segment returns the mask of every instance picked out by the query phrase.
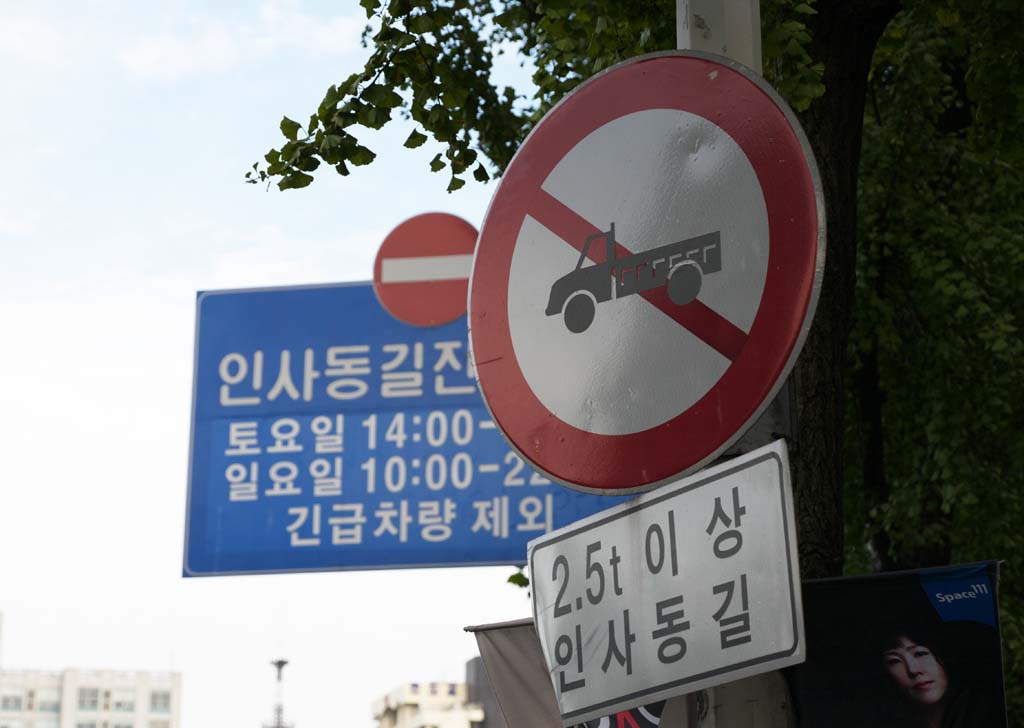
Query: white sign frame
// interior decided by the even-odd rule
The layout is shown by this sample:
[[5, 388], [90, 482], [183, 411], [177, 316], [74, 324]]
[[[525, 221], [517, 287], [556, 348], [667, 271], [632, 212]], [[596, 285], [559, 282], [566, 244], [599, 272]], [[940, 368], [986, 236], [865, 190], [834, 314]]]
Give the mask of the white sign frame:
[[531, 541], [528, 550], [534, 618], [564, 725], [569, 726], [623, 710], [803, 662], [805, 653], [801, 594], [793, 502], [786, 445], [782, 440]]

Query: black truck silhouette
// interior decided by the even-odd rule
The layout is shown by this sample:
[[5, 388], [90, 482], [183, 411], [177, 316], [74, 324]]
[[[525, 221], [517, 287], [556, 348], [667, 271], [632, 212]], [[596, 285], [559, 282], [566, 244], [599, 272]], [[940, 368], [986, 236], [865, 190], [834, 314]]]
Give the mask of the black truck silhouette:
[[[552, 286], [545, 314], [549, 316], [562, 314], [569, 332], [581, 333], [589, 327], [594, 318], [597, 304], [666, 285], [669, 299], [680, 307], [695, 300], [700, 291], [703, 276], [721, 271], [721, 254], [720, 233], [716, 231], [619, 258], [615, 258], [615, 224], [611, 223], [609, 230], [588, 236], [574, 270], [558, 279]], [[605, 241], [605, 262], [584, 266], [592, 242], [601, 238]]]

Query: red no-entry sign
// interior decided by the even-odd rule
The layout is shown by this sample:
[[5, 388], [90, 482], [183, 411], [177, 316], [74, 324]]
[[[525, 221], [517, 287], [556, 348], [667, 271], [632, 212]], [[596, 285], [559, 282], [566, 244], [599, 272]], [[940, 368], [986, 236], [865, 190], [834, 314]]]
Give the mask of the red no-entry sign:
[[471, 341], [482, 393], [495, 420], [512, 445], [537, 468], [570, 488], [613, 493], [645, 490], [702, 467], [728, 447], [768, 404], [794, 363], [814, 312], [824, 261], [824, 206], [816, 167], [805, 138], [790, 109], [762, 79], [725, 58], [674, 52], [633, 59], [591, 79], [558, 104], [531, 133], [506, 171], [482, 226], [470, 287]]
[[427, 213], [412, 217], [397, 226], [384, 240], [375, 259], [373, 285], [380, 302], [391, 315], [406, 323], [418, 326], [437, 326], [453, 321], [466, 313], [468, 282], [477, 232], [471, 224], [456, 216], [445, 213]]

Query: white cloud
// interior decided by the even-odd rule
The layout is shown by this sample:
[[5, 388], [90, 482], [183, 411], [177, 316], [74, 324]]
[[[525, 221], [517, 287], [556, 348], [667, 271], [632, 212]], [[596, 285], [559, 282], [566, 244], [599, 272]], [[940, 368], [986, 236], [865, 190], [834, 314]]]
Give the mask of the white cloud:
[[170, 80], [205, 72], [220, 72], [252, 60], [287, 51], [297, 51], [318, 55], [347, 53], [357, 47], [363, 23], [358, 16], [339, 15], [329, 18], [322, 18], [302, 11], [294, 0], [268, 0], [260, 7], [257, 23], [235, 25], [205, 17], [194, 17], [185, 30], [163, 31], [139, 36], [129, 42], [119, 55], [121, 63], [131, 72], [141, 77]]
[[196, 73], [222, 71], [236, 64], [241, 56], [238, 40], [222, 24], [198, 29], [184, 36], [171, 33], [162, 33], [145, 36], [133, 43], [120, 54], [121, 61], [130, 71], [140, 76], [169, 80]]
[[358, 46], [359, 36], [365, 24], [360, 14], [353, 16], [336, 16], [325, 20], [297, 10], [296, 3], [288, 0], [269, 0], [260, 7], [259, 16], [266, 33], [257, 40], [266, 44], [269, 51], [279, 48], [304, 48], [313, 53], [333, 54], [350, 52]]
[[24, 211], [12, 209], [5, 206], [0, 206], [0, 243], [9, 244], [15, 243], [19, 240], [35, 235], [38, 229], [39, 215], [34, 211]]
[[58, 70], [68, 65], [70, 61], [68, 49], [75, 41], [60, 32], [59, 28], [47, 19], [23, 14], [14, 16], [0, 11], [0, 58], [19, 64], [28, 64], [39, 70]]

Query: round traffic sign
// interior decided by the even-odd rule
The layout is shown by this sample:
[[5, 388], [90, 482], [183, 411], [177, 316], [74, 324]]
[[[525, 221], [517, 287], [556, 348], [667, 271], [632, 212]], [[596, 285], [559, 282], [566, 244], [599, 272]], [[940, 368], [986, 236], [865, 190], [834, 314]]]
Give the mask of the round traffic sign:
[[447, 213], [427, 213], [412, 217], [400, 224], [387, 235], [377, 254], [374, 265], [373, 288], [380, 302], [391, 315], [403, 322], [422, 327], [442, 325], [453, 321], [466, 313], [468, 281], [478, 231], [465, 220]]
[[769, 403], [793, 365], [813, 316], [824, 265], [825, 221], [820, 180], [807, 140], [786, 103], [754, 72], [724, 58], [689, 52], [669, 52], [632, 59], [588, 80], [553, 108], [534, 129], [507, 168], [484, 220], [472, 271], [469, 308], [472, 349], [484, 400], [511, 445], [540, 470], [561, 483], [580, 490], [617, 494], [646, 490], [702, 467], [733, 443]]

